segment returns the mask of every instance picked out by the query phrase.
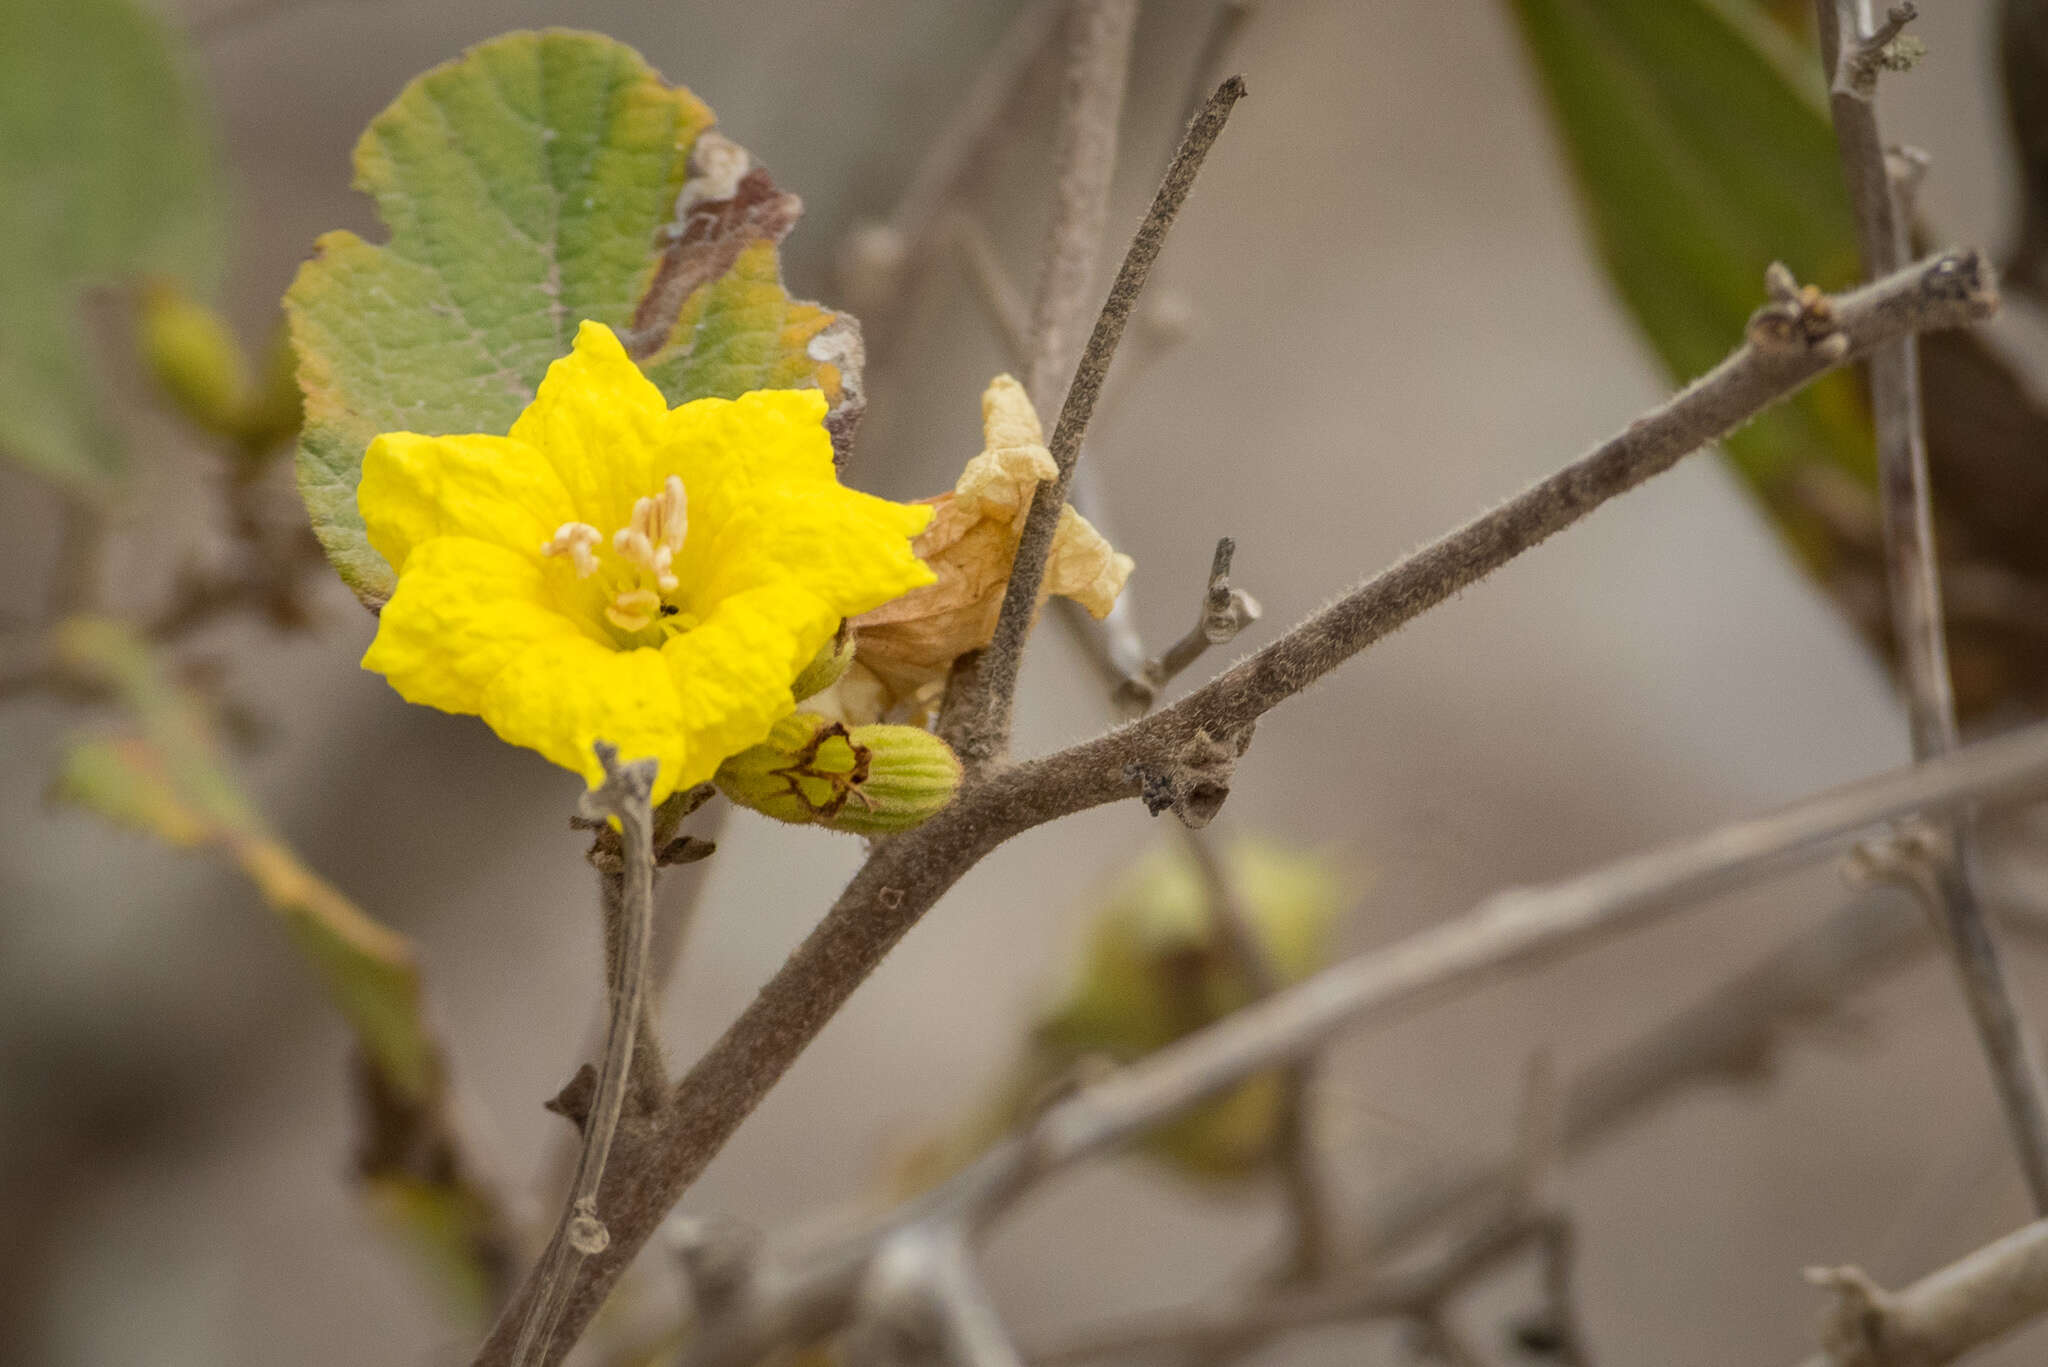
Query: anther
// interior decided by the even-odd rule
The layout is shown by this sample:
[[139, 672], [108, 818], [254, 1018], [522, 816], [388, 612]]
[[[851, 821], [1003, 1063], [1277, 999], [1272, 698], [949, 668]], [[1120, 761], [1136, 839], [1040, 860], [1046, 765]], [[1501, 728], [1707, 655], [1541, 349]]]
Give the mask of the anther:
[[540, 546], [541, 553], [546, 557], [569, 556], [574, 566], [578, 578], [587, 578], [597, 570], [598, 562], [595, 549], [602, 541], [601, 533], [591, 524], [573, 521], [562, 524], [550, 539]]
[[628, 526], [614, 533], [613, 546], [623, 558], [654, 575], [661, 592], [672, 592], [680, 583], [672, 569], [674, 555], [682, 548], [687, 532], [687, 499], [684, 485], [679, 476], [671, 475], [665, 479], [661, 494], [636, 499]]

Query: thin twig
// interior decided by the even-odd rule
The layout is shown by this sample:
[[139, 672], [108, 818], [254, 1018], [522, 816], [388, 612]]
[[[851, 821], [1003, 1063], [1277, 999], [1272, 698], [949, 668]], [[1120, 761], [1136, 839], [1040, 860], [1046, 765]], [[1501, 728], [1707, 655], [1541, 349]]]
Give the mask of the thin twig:
[[1213, 1095], [1253, 1073], [1313, 1049], [1341, 1028], [1415, 1008], [1452, 988], [1540, 960], [1667, 916], [1697, 898], [1841, 848], [1860, 830], [1911, 814], [1952, 810], [1989, 797], [2040, 792], [2048, 775], [2048, 722], [1924, 762], [1829, 791], [1765, 816], [1731, 823], [1699, 837], [1662, 846], [1548, 888], [1498, 893], [1468, 914], [1388, 949], [1334, 967], [1148, 1057], [1143, 1063], [1083, 1089], [1047, 1112], [1036, 1130], [1037, 1159], [1043, 1168], [1057, 1167], [1135, 1136], [1191, 1102]]
[[1184, 127], [1195, 118], [1217, 83], [1221, 80], [1254, 7], [1250, 0], [1224, 0], [1214, 6], [1195, 59], [1188, 70], [1187, 82], [1178, 105], [1177, 126]]
[[1009, 367], [1021, 371], [1030, 363], [1030, 309], [1001, 263], [997, 250], [980, 218], [962, 209], [949, 216], [949, 237], [963, 269], [1000, 343]]
[[1813, 1269], [1808, 1278], [1835, 1291], [1838, 1301], [1824, 1328], [1824, 1350], [1806, 1360], [1804, 1367], [1941, 1367], [2048, 1311], [2048, 1220], [2041, 1220], [1981, 1248], [1898, 1292], [1884, 1292], [1857, 1268]]
[[[1791, 317], [1766, 310], [1752, 330], [1758, 335], [1710, 373], [1559, 473], [1380, 574], [1203, 687], [1141, 721], [1065, 750], [992, 773], [919, 828], [880, 844], [817, 926], [724, 1034], [685, 1075], [618, 1179], [617, 1201], [607, 1203], [613, 1245], [582, 1268], [564, 1320], [573, 1332], [587, 1323], [626, 1264], [734, 1131], [893, 946], [985, 854], [1023, 831], [1098, 805], [1141, 795], [1148, 769], [1169, 769], [1198, 736], [1242, 735], [1259, 716], [1376, 641], [1612, 498], [1644, 482], [1828, 370], [1903, 332], [1967, 325], [1995, 309], [1996, 294], [1979, 254], [1946, 253], [1861, 290], [1820, 301]], [[534, 1290], [531, 1277], [475, 1359], [483, 1367], [506, 1363], [518, 1318]], [[574, 1336], [571, 1332], [557, 1338], [557, 1358]]]
[[[1126, 697], [1126, 690], [1144, 677], [1149, 655], [1136, 624], [1137, 612], [1132, 591], [1127, 586], [1104, 619], [1096, 621], [1073, 599], [1057, 599], [1054, 610], [1116, 701], [1132, 712], [1145, 710]], [[1175, 128], [1184, 128], [1195, 118], [1222, 75], [1253, 6], [1243, 0], [1229, 0], [1215, 6], [1189, 75]], [[1155, 289], [1138, 319], [1138, 342], [1150, 342], [1107, 382], [1097, 413], [1105, 418], [1163, 351], [1187, 335], [1185, 305], [1167, 309], [1164, 297]], [[1118, 540], [1098, 460], [1078, 462], [1068, 501], [1114, 545]], [[1147, 327], [1148, 316], [1159, 320], [1160, 326]]]
[[1024, 379], [1026, 391], [1041, 414], [1051, 409], [1058, 385], [1068, 377], [1080, 347], [1100, 257], [1121, 122], [1122, 103], [1138, 6], [1135, 0], [1073, 0], [1068, 12], [1068, 56], [1060, 103], [1060, 122], [1052, 212], [1042, 270], [1032, 309], [1030, 359]]
[[[683, 866], [680, 892], [672, 881], [666, 904], [656, 902], [648, 942], [645, 992], [629, 1074], [629, 1089], [635, 1112], [646, 1115], [662, 1108], [670, 1081], [656, 1023], [667, 986], [680, 964], [698, 898], [705, 884], [704, 869], [695, 867], [716, 850], [715, 837], [729, 808], [718, 804], [693, 836], [681, 836], [680, 826], [717, 794], [710, 783], [674, 793], [653, 811], [652, 843], [656, 869]], [[597, 832], [586, 858], [600, 874], [600, 908], [608, 994], [595, 1018], [590, 1052], [601, 1054], [616, 1006], [612, 996], [623, 984], [621, 960], [627, 933], [625, 871], [621, 856], [621, 834], [609, 821], [580, 815], [571, 819], [572, 827]], [[571, 1118], [578, 1128], [565, 1134], [548, 1168], [553, 1178], [542, 1189], [567, 1191], [582, 1157], [582, 1126], [595, 1090], [596, 1069], [586, 1064], [548, 1107]]]
[[1060, 513], [1066, 503], [1081, 444], [1107, 371], [1150, 270], [1208, 152], [1244, 91], [1243, 81], [1233, 76], [1217, 88], [1187, 131], [1152, 204], [1133, 239], [1075, 371], [1048, 448], [1060, 473], [1052, 483], [1038, 486], [1020, 539], [993, 640], [982, 653], [973, 688], [959, 702], [949, 737], [967, 765], [981, 767], [1007, 753], [1017, 674]]
[[652, 759], [620, 765], [616, 748], [600, 740], [594, 748], [606, 774], [603, 784], [583, 796], [579, 809], [588, 820], [617, 820], [620, 829], [621, 893], [618, 949], [608, 987], [611, 1011], [593, 1100], [583, 1126], [583, 1144], [567, 1207], [539, 1266], [511, 1359], [519, 1367], [551, 1360], [553, 1336], [581, 1262], [604, 1251], [612, 1238], [599, 1209], [598, 1198], [626, 1100], [635, 1049], [645, 1009], [648, 946], [651, 939], [654, 817], [649, 799], [658, 767]]
[[1141, 673], [1125, 678], [1117, 691], [1117, 701], [1133, 712], [1147, 711], [1162, 688], [1213, 647], [1226, 644], [1261, 616], [1262, 610], [1256, 599], [1232, 585], [1230, 576], [1235, 547], [1233, 538], [1220, 538], [1215, 549], [1197, 622], [1161, 656], [1146, 663]]
[[[608, 984], [605, 1023], [607, 1040], [614, 1020], [626, 1009], [621, 997], [637, 987], [625, 959], [638, 933], [647, 941], [641, 952], [651, 965], [652, 921], [643, 932], [636, 927], [639, 914], [628, 887], [629, 874], [623, 870], [607, 870], [600, 872], [600, 906]], [[671, 1084], [666, 1072], [665, 1052], [659, 1041], [652, 1012], [647, 1009], [643, 1007], [625, 1018], [634, 1022], [634, 1041], [627, 1072], [629, 1092], [637, 1109], [650, 1110], [660, 1107]], [[637, 986], [647, 1001], [652, 999], [650, 972], [642, 971]], [[577, 1161], [579, 1170], [586, 1161], [587, 1145], [583, 1146]]]
[[[999, 259], [982, 223], [964, 210], [953, 216], [952, 242], [976, 296], [1003, 349], [1008, 366], [1023, 372], [1029, 364], [1029, 310]], [[1119, 595], [1107, 617], [1099, 623], [1079, 604], [1068, 598], [1055, 599], [1054, 608], [1073, 639], [1113, 693], [1144, 662], [1146, 656], [1133, 624], [1129, 588]], [[1088, 500], [1078, 482], [1073, 494], [1076, 508], [1089, 516], [1106, 539], [1115, 542], [1113, 530], [1103, 519], [1101, 500]], [[1093, 467], [1083, 463], [1076, 473], [1084, 477]]]
[[[1334, 1240], [1331, 1197], [1314, 1140], [1312, 1107], [1317, 1061], [1312, 1055], [1285, 1069], [1275, 1121], [1274, 1156], [1290, 1219], [1291, 1245], [1277, 1275], [1282, 1281], [1313, 1280], [1327, 1264]], [[1206, 831], [1183, 829], [1183, 837], [1206, 889], [1211, 920], [1255, 1000], [1270, 997], [1285, 986], [1281, 973], [1261, 940], [1235, 884]]]
[[[1932, 519], [1917, 338], [1909, 335], [1872, 351], [1867, 362], [1877, 439], [1886, 570], [1897, 650], [1906, 687], [1913, 755], [1920, 758], [1947, 753], [1958, 744], [1954, 700], [1947, 656]], [[2037, 1214], [2048, 1214], [2048, 1081], [2031, 1032], [2007, 981], [1998, 946], [1981, 908], [1973, 880], [1973, 834], [1968, 813], [1959, 813], [1927, 886], [1930, 908], [1946, 928], [1952, 954]], [[1884, 24], [1867, 32], [1859, 25], [1857, 0], [1816, 0], [1823, 66], [1830, 79], [1830, 106], [1867, 272], [1872, 278], [1896, 270], [1910, 254], [1909, 231], [1880, 136], [1873, 104], [1879, 53], [1915, 15], [1911, 4], [1892, 8]]]
[[918, 244], [932, 228], [962, 183], [985, 158], [990, 141], [1002, 130], [1002, 120], [1034, 62], [1056, 32], [1065, 6], [1062, 0], [1029, 0], [1019, 9], [948, 122], [943, 134], [931, 144], [890, 219], [892, 225], [909, 243]]
[[876, 1367], [937, 1361], [953, 1367], [1022, 1367], [1022, 1362], [976, 1272], [964, 1230], [955, 1222], [909, 1228], [892, 1238], [872, 1261], [861, 1297], [860, 1315], [848, 1337], [850, 1359]]
[[[1041, 415], [1051, 411], [1057, 387], [1071, 372], [1090, 304], [1101, 251], [1120, 130], [1122, 103], [1137, 12], [1137, 0], [1074, 0], [1067, 15], [1067, 59], [1060, 101], [1060, 121], [1053, 200], [1043, 264], [1035, 294], [1022, 378], [1028, 397]], [[978, 738], [989, 721], [993, 687], [1014, 687], [1014, 671], [1008, 681], [989, 676], [989, 650], [984, 650], [975, 667], [949, 681], [948, 696], [942, 701], [938, 730], [954, 743], [970, 776], [1001, 756], [1002, 739], [984, 745]], [[1035, 532], [1028, 520], [1012, 570], [1012, 586], [1022, 576]], [[1031, 580], [1033, 615], [1043, 559]], [[1003, 619], [999, 616], [995, 640], [1003, 640]], [[1067, 496], [1063, 471], [1060, 502]], [[1033, 510], [1045, 494], [1041, 485]]]
[[1463, 989], [1673, 915], [1701, 898], [1842, 848], [1863, 831], [1903, 816], [2048, 791], [2048, 722], [1911, 767], [1892, 771], [1821, 794], [1765, 816], [1737, 821], [1691, 839], [1660, 846], [1552, 886], [1499, 892], [1466, 915], [1386, 948], [1346, 961], [1235, 1013], [1051, 1105], [1021, 1141], [995, 1147], [967, 1171], [851, 1241], [787, 1270], [776, 1289], [695, 1342], [684, 1359], [692, 1367], [747, 1367], [799, 1322], [813, 1329], [841, 1321], [868, 1256], [898, 1230], [941, 1212], [969, 1209], [985, 1221], [1046, 1176], [1138, 1137], [1167, 1118], [1254, 1075], [1321, 1049], [1338, 1031], [1407, 1013]]
[[1283, 1333], [1338, 1323], [1391, 1319], [1433, 1321], [1460, 1292], [1533, 1243], [1540, 1245], [1555, 1216], [1512, 1212], [1481, 1224], [1430, 1265], [1414, 1271], [1390, 1273], [1371, 1271], [1317, 1285], [1277, 1291], [1247, 1305], [1188, 1305], [1087, 1327], [1032, 1350], [1030, 1360], [1043, 1366], [1169, 1350], [1202, 1353], [1233, 1353]]
[[[1127, 587], [1104, 620], [1097, 622], [1071, 599], [1059, 599], [1054, 609], [1117, 699], [1132, 680], [1141, 678], [1149, 657], [1137, 627], [1133, 594]], [[1197, 116], [1222, 77], [1253, 6], [1243, 0], [1229, 0], [1215, 6], [1188, 77], [1175, 128], [1186, 128]], [[1156, 289], [1138, 318], [1139, 342], [1150, 341], [1108, 382], [1098, 406], [1098, 415], [1109, 415], [1159, 355], [1186, 334], [1184, 304], [1170, 310], [1175, 321], [1147, 328], [1147, 314], [1163, 320], [1162, 297]], [[1114, 545], [1117, 541], [1098, 461], [1077, 463], [1068, 499]]]
[[[1061, 119], [1051, 220], [1033, 310], [1029, 346], [1023, 373], [1026, 391], [1039, 414], [1052, 412], [1062, 384], [1069, 382], [1093, 301], [1122, 121], [1122, 102], [1138, 8], [1136, 0], [1075, 0], [1069, 16], [1069, 55], [1065, 86], [1060, 103]], [[1091, 639], [1082, 648], [1106, 661], [1108, 655]], [[1060, 609], [1073, 622], [1072, 609]]]

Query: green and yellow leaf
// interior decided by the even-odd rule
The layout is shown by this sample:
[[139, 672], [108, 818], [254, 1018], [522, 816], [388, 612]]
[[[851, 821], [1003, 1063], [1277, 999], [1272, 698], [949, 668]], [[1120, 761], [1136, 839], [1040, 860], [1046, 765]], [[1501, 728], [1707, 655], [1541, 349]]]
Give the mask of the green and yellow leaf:
[[215, 849], [235, 861], [271, 906], [390, 1085], [408, 1098], [423, 1099], [439, 1088], [439, 1054], [421, 1019], [419, 972], [409, 942], [356, 908], [344, 895], [309, 870], [275, 837], [226, 769], [203, 705], [166, 678], [146, 643], [122, 624], [106, 619], [73, 619], [58, 631], [58, 652], [67, 669], [110, 688], [132, 717], [134, 730], [75, 739], [64, 756], [55, 783], [55, 795], [181, 849]]
[[860, 408], [858, 329], [851, 319], [790, 298], [782, 286], [776, 246], [801, 209], [744, 151], [711, 130], [712, 112], [687, 90], [667, 86], [634, 50], [597, 34], [553, 31], [508, 33], [418, 77], [369, 127], [355, 149], [357, 184], [375, 198], [390, 241], [376, 246], [344, 231], [324, 235], [286, 297], [307, 419], [299, 458], [300, 483], [315, 529], [344, 580], [372, 607], [390, 595], [394, 572], [367, 543], [355, 496], [367, 444], [380, 432], [503, 433], [531, 400], [549, 363], [568, 353], [582, 320], [611, 325], [671, 404], [765, 387], [819, 387], [828, 398], [835, 437], [848, 431]]
[[[1763, 272], [1774, 259], [1785, 262], [1800, 280], [1834, 289], [1859, 278], [1856, 239], [1815, 59], [1758, 8], [1741, 0], [1511, 0], [1525, 43], [1554, 118], [1598, 255], [1629, 312], [1675, 383], [1705, 373], [1742, 337], [1748, 316], [1761, 301]], [[1829, 530], [1800, 495], [1799, 480], [1817, 466], [1874, 487], [1874, 457], [1869, 424], [1851, 375], [1821, 381], [1724, 441], [1724, 451], [1792, 546], [1817, 570], [1829, 567]]]

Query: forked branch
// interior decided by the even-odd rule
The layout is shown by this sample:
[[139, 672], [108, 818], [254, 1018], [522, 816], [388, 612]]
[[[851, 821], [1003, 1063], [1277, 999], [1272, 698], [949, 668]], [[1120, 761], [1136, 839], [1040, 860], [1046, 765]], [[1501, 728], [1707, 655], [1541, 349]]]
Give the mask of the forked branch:
[[1016, 682], [1056, 529], [1068, 497], [1082, 442], [1112, 360], [1153, 265], [1207, 155], [1244, 90], [1243, 80], [1232, 76], [1218, 87], [1191, 123], [1126, 254], [1069, 385], [1048, 448], [1059, 473], [1054, 481], [1038, 486], [1020, 538], [993, 639], [981, 656], [961, 699], [948, 699], [949, 737], [971, 772], [1003, 757], [1008, 750]]
[[[1957, 745], [1955, 705], [1949, 668], [1934, 533], [1917, 337], [1907, 335], [1872, 350], [1867, 361], [1876, 432], [1887, 585], [1916, 758], [1946, 753]], [[2034, 1040], [2013, 993], [1974, 884], [1972, 822], [1962, 812], [1933, 846], [1925, 877], [1914, 882], [1943, 928], [2037, 1214], [2048, 1214], [2048, 1082]], [[1909, 254], [1908, 223], [1881, 138], [1872, 101], [1882, 51], [1915, 16], [1911, 4], [1893, 7], [1883, 24], [1866, 31], [1860, 25], [1856, 0], [1816, 0], [1823, 62], [1830, 76], [1830, 106], [1867, 272], [1874, 277], [1895, 270]]]
[[[1968, 325], [1997, 307], [1989, 268], [1976, 252], [1945, 253], [1848, 295], [1767, 306], [1752, 323], [1751, 339], [1708, 375], [1565, 469], [1371, 579], [1205, 686], [1141, 721], [1064, 751], [995, 771], [922, 826], [877, 848], [823, 919], [746, 1009], [678, 1084], [664, 1113], [618, 1163], [618, 1199], [604, 1201], [612, 1245], [580, 1267], [551, 1363], [595, 1312], [624, 1266], [734, 1131], [895, 943], [981, 856], [1023, 831], [1097, 805], [1140, 795], [1154, 774], [1170, 782], [1192, 743], [1245, 740], [1258, 717], [1382, 637], [1618, 495], [1640, 484], [1835, 366], [1908, 332]], [[530, 1277], [476, 1360], [490, 1365], [508, 1363], [513, 1331], [535, 1289]]]
[[902, 1208], [896, 1218], [785, 1270], [776, 1287], [731, 1316], [708, 1325], [684, 1356], [685, 1367], [747, 1367], [776, 1345], [790, 1324], [842, 1325], [873, 1253], [922, 1221], [941, 1219], [972, 1225], [986, 1221], [1046, 1176], [1134, 1139], [1161, 1122], [1257, 1073], [1316, 1052], [1339, 1031], [1411, 1012], [1457, 990], [1668, 917], [1709, 895], [1843, 848], [1875, 825], [1911, 815], [1951, 811], [1978, 801], [2048, 792], [2048, 722], [1943, 757], [1838, 788], [1780, 810], [1656, 848], [1551, 886], [1499, 892], [1464, 916], [1384, 949], [1355, 957], [1246, 1008], [1052, 1105], [1020, 1139], [999, 1146], [948, 1184]]

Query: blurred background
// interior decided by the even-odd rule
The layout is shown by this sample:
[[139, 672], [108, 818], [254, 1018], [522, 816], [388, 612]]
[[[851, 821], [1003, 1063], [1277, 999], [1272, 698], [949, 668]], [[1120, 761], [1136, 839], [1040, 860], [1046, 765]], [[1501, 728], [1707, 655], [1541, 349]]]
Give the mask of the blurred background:
[[[1236, 578], [1267, 612], [1231, 649], [1253, 648], [1362, 576], [1560, 465], [1668, 391], [1592, 255], [1535, 77], [1504, 5], [1276, 0], [1256, 7], [1233, 52], [1249, 86], [1155, 274], [1155, 290], [1194, 320], [1183, 341], [1138, 338], [1089, 441], [1141, 631], [1155, 649], [1186, 629], [1217, 537], [1237, 539]], [[43, 797], [74, 703], [29, 694], [0, 702], [0, 1334], [11, 1360], [51, 1364], [461, 1362], [473, 1346], [353, 1193], [347, 1034], [247, 882], [214, 858], [176, 854]], [[1265, 719], [1216, 830], [1281, 834], [1350, 870], [1347, 953], [1438, 923], [1504, 884], [1542, 881], [1907, 759], [1906, 723], [1876, 655], [1786, 553], [1726, 466], [1698, 457], [1514, 564]], [[1592, 1347], [1604, 1362], [1786, 1362], [1805, 1354], [1820, 1305], [1801, 1268], [1856, 1261], [1887, 1286], [1909, 1280], [2030, 1218], [1950, 971], [1931, 956], [1855, 997], [1847, 1021], [1795, 1034], [1758, 1085], [1691, 1087], [1569, 1163], [1560, 1190], [1579, 1227], [1581, 1303]], [[783, 256], [793, 294], [833, 301], [833, 264], [855, 224], [886, 216], [1010, 20], [1013, 7], [904, 0], [682, 4], [192, 0], [163, 11], [188, 33], [218, 123], [234, 201], [225, 308], [253, 346], [316, 234], [338, 226], [384, 236], [348, 169], [358, 132], [419, 71], [503, 30], [553, 24], [599, 29], [638, 48], [807, 203]], [[417, 943], [465, 1113], [511, 1193], [533, 1193], [567, 1127], [540, 1109], [587, 1055], [601, 968], [584, 838], [567, 828], [578, 782], [469, 720], [411, 707], [356, 664], [375, 622], [323, 571], [303, 633], [227, 621], [187, 645], [256, 728], [237, 762], [267, 815], [309, 866]], [[791, 1232], [874, 1196], [893, 1159], [977, 1102], [1059, 982], [1101, 889], [1166, 831], [1129, 803], [1035, 831], [988, 858], [910, 935], [736, 1137], [683, 1205]], [[1532, 1048], [1569, 1071], [1659, 1020], [1855, 895], [1828, 869], [1787, 878], [1343, 1044], [1333, 1055], [1317, 1122], [1347, 1201], [1509, 1143]], [[1280, 1224], [1268, 1189], [1199, 1187], [1154, 1164], [1114, 1160], [1047, 1187], [995, 1236], [992, 1288], [1025, 1344], [1111, 1312], [1208, 1299], [1256, 1274]], [[676, 1059], [691, 1059], [743, 1005], [858, 864], [858, 841], [738, 814], [724, 828], [662, 1025]], [[850, 483], [899, 498], [938, 492], [979, 447], [979, 392], [1008, 363], [956, 266], [935, 264], [878, 362]], [[1994, 72], [1992, 3], [1927, 5], [1924, 61], [1883, 88], [1886, 132], [1932, 154], [1920, 204], [1949, 240], [1998, 248], [2011, 237], [2019, 195]], [[110, 603], [140, 611], [161, 600], [175, 566], [219, 538], [214, 458], [153, 404], [132, 368], [113, 367], [139, 471], [106, 581]], [[1170, 150], [1208, 6], [1147, 4], [1136, 40], [1110, 234], [1120, 247]], [[1027, 289], [1046, 222], [1057, 61], [1036, 67], [975, 192], [994, 242]], [[1050, 619], [1035, 638], [1020, 696], [1019, 750], [1032, 753], [1093, 734], [1114, 716], [1095, 673]], [[58, 499], [31, 476], [0, 466], [0, 574], [18, 608], [42, 602], [57, 552]], [[1349, 1329], [1290, 1339], [1276, 1358], [1402, 1362], [1400, 1334]], [[1488, 1344], [1530, 1287], [1509, 1276], [1465, 1312]], [[2021, 299], [1995, 325], [2001, 347], [2040, 358], [2043, 323]], [[2048, 1013], [2048, 962], [2022, 944], [2013, 968], [2037, 1020]], [[2040, 1332], [1986, 1362], [2038, 1361]]]

